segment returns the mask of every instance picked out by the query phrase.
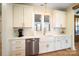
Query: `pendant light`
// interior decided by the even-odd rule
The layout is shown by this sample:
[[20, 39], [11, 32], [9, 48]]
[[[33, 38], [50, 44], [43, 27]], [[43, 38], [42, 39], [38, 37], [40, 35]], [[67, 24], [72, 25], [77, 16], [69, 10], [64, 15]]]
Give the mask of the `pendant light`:
[[47, 15], [47, 3], [44, 3], [44, 15]]
[[44, 12], [45, 16], [47, 12], [47, 3], [44, 3], [44, 8], [45, 6], [44, 10], [45, 8]]
[[47, 13], [47, 3], [42, 4], [39, 6], [42, 6], [44, 11], [44, 15], [48, 14]]

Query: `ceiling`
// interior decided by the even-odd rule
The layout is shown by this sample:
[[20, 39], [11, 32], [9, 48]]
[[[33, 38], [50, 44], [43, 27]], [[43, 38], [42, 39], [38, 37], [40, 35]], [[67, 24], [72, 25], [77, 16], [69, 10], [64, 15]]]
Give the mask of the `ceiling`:
[[[47, 7], [54, 9], [63, 10], [64, 10], [73, 4], [74, 3], [47, 3]], [[44, 6], [46, 4], [42, 3], [26, 3], [29, 5], [33, 5], [38, 6], [43, 5]]]

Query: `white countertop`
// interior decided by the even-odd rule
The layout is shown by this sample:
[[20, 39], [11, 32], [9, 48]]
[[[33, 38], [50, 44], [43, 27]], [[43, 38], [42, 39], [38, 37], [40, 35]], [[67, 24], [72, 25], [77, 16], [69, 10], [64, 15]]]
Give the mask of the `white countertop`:
[[12, 39], [25, 39], [36, 38], [46, 37], [50, 37], [61, 36], [69, 36], [67, 35], [45, 35], [41, 36], [42, 35], [38, 36], [29, 36], [17, 37], [9, 38]]
[[10, 39], [26, 39], [29, 38], [27, 39], [32, 38], [41, 38], [38, 36], [25, 36], [21, 37], [14, 37]]

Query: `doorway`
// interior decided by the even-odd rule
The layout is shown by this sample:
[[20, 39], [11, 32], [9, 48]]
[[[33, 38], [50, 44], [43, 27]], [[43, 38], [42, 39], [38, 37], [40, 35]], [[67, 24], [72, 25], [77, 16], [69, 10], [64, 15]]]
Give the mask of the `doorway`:
[[74, 37], [75, 35], [75, 43], [76, 47], [75, 45], [76, 49], [79, 49], [79, 15], [75, 15], [74, 18], [74, 28], [75, 32], [74, 30], [75, 34]]
[[76, 5], [71, 8], [74, 10], [74, 35], [75, 47], [77, 49], [79, 49], [79, 4], [77, 3]]

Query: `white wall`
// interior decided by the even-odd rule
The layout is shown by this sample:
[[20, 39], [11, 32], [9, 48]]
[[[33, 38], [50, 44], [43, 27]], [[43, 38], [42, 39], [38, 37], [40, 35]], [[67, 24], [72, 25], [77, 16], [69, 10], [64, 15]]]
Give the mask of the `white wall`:
[[74, 38], [74, 10], [72, 8], [72, 6], [68, 8], [67, 11], [67, 34], [70, 35], [71, 35], [71, 45], [73, 50], [75, 50], [75, 45], [74, 41], [75, 43]]
[[2, 55], [6, 55], [5, 56], [9, 55], [9, 38], [13, 37], [12, 36], [12, 30], [13, 32], [12, 27], [12, 13], [13, 15], [12, 10], [12, 5], [10, 4], [5, 4], [7, 3], [3, 4], [2, 5]]

